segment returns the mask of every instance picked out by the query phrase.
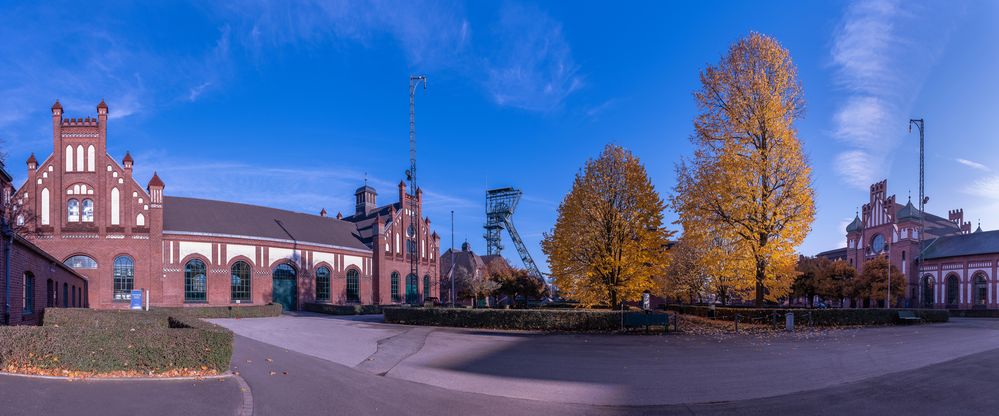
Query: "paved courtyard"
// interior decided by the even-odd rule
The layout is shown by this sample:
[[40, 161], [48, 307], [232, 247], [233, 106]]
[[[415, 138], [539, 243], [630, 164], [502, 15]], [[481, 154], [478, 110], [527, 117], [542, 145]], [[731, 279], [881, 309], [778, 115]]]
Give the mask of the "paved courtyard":
[[956, 319], [945, 324], [838, 330], [810, 333], [713, 337], [687, 335], [675, 336], [565, 335], [403, 326], [378, 323], [376, 318], [302, 314], [273, 318], [214, 321], [243, 336], [373, 374], [459, 391], [511, 398], [560, 403], [611, 406], [644, 406], [719, 402], [763, 398], [822, 389], [921, 368], [999, 348], [999, 320]]
[[806, 334], [755, 336], [676, 336], [564, 335], [401, 326], [381, 323], [381, 316], [353, 317], [300, 314], [272, 318], [214, 320], [238, 333], [231, 368], [240, 376], [219, 380], [118, 382], [42, 380], [0, 375], [0, 415], [61, 414], [238, 415], [244, 409], [240, 378], [251, 391], [253, 414], [339, 414], [362, 415], [397, 414], [621, 415], [634, 414], [724, 415], [737, 414], [911, 414], [995, 414], [999, 396], [985, 393], [999, 388], [999, 320], [956, 319], [945, 324], [842, 330]]

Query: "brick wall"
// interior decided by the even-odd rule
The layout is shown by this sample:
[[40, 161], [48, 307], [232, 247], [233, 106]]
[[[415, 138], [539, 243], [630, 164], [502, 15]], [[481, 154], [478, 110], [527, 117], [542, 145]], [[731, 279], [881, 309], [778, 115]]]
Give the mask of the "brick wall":
[[[10, 276], [10, 311], [9, 321], [10, 325], [31, 324], [39, 324], [44, 307], [87, 307], [87, 281], [82, 277], [37, 247], [19, 237], [14, 242], [11, 251]], [[33, 297], [32, 306], [25, 310], [25, 276], [32, 276], [34, 287], [29, 296]], [[3, 263], [5, 256], [0, 256], [0, 271], [4, 270]], [[4, 281], [0, 278], [0, 294], [4, 291]], [[5, 238], [0, 245], [5, 251], [7, 242]]]

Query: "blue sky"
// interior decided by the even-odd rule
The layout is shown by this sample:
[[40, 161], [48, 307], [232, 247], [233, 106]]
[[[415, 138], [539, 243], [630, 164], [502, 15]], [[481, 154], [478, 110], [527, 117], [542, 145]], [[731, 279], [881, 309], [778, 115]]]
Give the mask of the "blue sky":
[[[3, 2], [0, 51], [0, 131], [10, 170], [20, 184], [25, 175], [23, 162], [32, 151], [41, 157], [51, 152], [50, 105], [60, 98], [68, 117], [93, 116], [102, 97], [110, 105], [109, 152], [118, 159], [131, 150], [142, 182], [158, 170], [168, 194], [232, 200], [310, 212], [352, 212], [352, 192], [367, 176], [384, 204], [397, 198], [396, 186], [408, 165], [408, 75], [427, 73], [430, 87], [417, 97], [419, 180], [427, 195], [426, 210], [447, 247], [450, 243], [449, 212], [455, 210], [455, 244], [467, 239], [476, 250], [483, 250], [484, 190], [514, 185], [525, 193], [514, 220], [540, 266], [547, 268], [538, 242], [555, 221], [556, 209], [580, 166], [610, 141], [637, 153], [664, 198], [673, 186], [675, 161], [689, 153], [699, 71], [718, 60], [731, 43], [752, 30], [772, 35], [791, 51], [804, 88], [808, 112], [797, 125], [814, 169], [817, 218], [801, 251], [809, 254], [843, 245], [843, 228], [867, 197], [867, 185], [885, 177], [900, 201], [918, 190], [918, 139], [905, 128], [910, 117], [927, 119], [927, 192], [932, 213], [963, 207], [968, 219], [988, 229], [999, 228], [999, 127], [993, 121], [999, 98], [999, 3], [993, 2], [606, 2], [294, 2], [104, 2], [91, 3]], [[510, 243], [505, 255], [517, 256]]]

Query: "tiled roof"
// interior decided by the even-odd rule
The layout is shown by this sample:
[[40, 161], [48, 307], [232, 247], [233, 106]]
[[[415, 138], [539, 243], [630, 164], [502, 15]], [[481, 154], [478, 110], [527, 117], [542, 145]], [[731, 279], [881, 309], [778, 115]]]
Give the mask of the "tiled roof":
[[238, 203], [182, 197], [164, 196], [164, 232], [197, 233], [252, 237], [267, 239], [287, 240], [365, 250], [370, 250], [362, 241], [355, 224], [331, 218], [266, 207]]
[[999, 253], [999, 230], [994, 231], [982, 232], [941, 237], [929, 240], [923, 242], [924, 249], [923, 258], [928, 259]]
[[826, 258], [830, 260], [845, 260], [847, 257], [847, 247], [831, 250], [826, 251], [816, 254], [816, 257]]
[[389, 216], [390, 207], [394, 207], [396, 213], [401, 209], [401, 203], [397, 202], [376, 208], [365, 215], [353, 215], [343, 218], [343, 221], [350, 222], [356, 224], [357, 229], [361, 239], [369, 248], [374, 240], [374, 225], [379, 215], [385, 217]]

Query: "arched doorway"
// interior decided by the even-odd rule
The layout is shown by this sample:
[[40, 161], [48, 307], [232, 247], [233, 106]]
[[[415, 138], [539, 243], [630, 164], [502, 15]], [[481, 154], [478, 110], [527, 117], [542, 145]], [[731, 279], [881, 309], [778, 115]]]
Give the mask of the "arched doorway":
[[296, 310], [297, 290], [297, 271], [289, 264], [285, 263], [277, 266], [273, 272], [272, 277], [272, 299], [274, 303], [281, 304], [285, 311]]
[[924, 307], [933, 307], [934, 303], [935, 303], [934, 296], [933, 278], [930, 276], [924, 276], [922, 283], [922, 302]]
[[959, 305], [960, 297], [959, 293], [960, 287], [959, 280], [957, 276], [952, 274], [947, 277], [946, 282], [946, 303], [948, 308], [955, 308]]
[[415, 274], [411, 274], [407, 276], [406, 283], [406, 303], [411, 304], [416, 304], [419, 302], [418, 283], [418, 278]]

